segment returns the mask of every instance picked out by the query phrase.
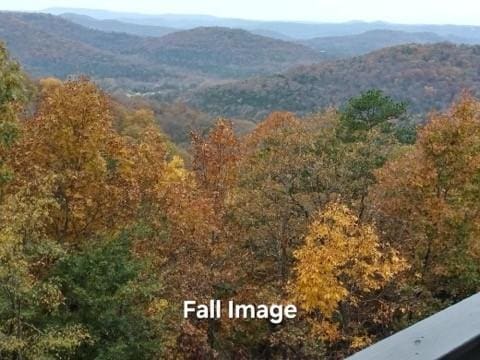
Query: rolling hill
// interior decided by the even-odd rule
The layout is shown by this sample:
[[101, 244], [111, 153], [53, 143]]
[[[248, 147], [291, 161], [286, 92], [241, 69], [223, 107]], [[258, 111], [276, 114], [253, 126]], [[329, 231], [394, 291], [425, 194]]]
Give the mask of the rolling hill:
[[[185, 27], [177, 28], [163, 26], [147, 25], [143, 25], [112, 19], [97, 19], [91, 16], [71, 13], [58, 14], [63, 18], [83, 26], [94, 29], [109, 32], [119, 32], [141, 36], [160, 37], [176, 31], [186, 30], [190, 29]], [[296, 40], [281, 33], [265, 29], [250, 29], [249, 32], [258, 35], [286, 41], [294, 41]]]
[[160, 37], [179, 30], [180, 29], [160, 26], [155, 26], [141, 25], [123, 22], [118, 20], [111, 20], [109, 19], [101, 20], [85, 15], [81, 15], [73, 13], [66, 13], [60, 15], [62, 18], [83, 26], [89, 28], [106, 32], [117, 32], [141, 36]]
[[100, 31], [76, 24], [61, 17], [47, 14], [34, 13], [0, 12], [0, 41], [5, 41], [12, 54], [22, 63], [28, 72], [35, 76], [54, 76], [63, 78], [69, 75], [82, 74], [90, 76], [109, 89], [120, 87], [127, 90], [142, 92], [154, 91], [168, 97], [174, 96], [180, 92], [200, 85], [206, 82], [215, 83], [229, 79], [240, 79], [255, 75], [263, 75], [279, 72], [297, 64], [311, 64], [321, 59], [315, 51], [303, 45], [252, 34], [243, 30], [237, 30], [225, 28], [200, 28], [168, 34], [162, 37], [143, 37], [124, 33]]
[[[126, 56], [122, 56], [113, 50], [129, 43], [135, 44], [135, 38], [127, 38], [119, 41], [117, 36], [88, 29], [50, 15], [0, 12], [0, 40], [4, 41], [13, 55], [17, 58], [29, 73], [35, 76], [55, 76], [63, 78], [71, 74], [84, 74], [94, 77], [121, 77], [127, 74], [132, 78], [141, 79], [149, 76], [167, 74], [166, 69], [156, 68], [151, 65], [147, 68], [141, 68], [142, 63]], [[106, 43], [110, 46], [98, 47], [99, 43]]]
[[285, 69], [295, 65], [316, 63], [321, 60], [321, 56], [311, 49], [303, 45], [253, 34], [244, 30], [216, 27], [201, 27], [190, 30], [181, 31], [166, 35], [158, 39], [149, 39], [145, 41], [144, 53], [146, 57], [164, 64], [187, 69], [195, 69], [207, 74], [224, 78], [232, 77], [237, 78], [269, 73], [278, 69]]
[[[138, 36], [124, 33], [100, 31], [77, 24], [58, 16], [35, 13], [0, 12], [0, 39], [6, 41], [11, 52], [33, 76], [55, 76], [63, 78], [74, 74], [84, 74], [92, 77], [107, 89], [149, 96], [161, 101], [181, 100], [212, 116], [228, 116], [243, 119], [259, 119], [272, 110], [287, 110], [303, 113], [315, 111], [330, 105], [340, 105], [347, 99], [366, 89], [379, 88], [399, 100], [409, 101], [414, 112], [424, 112], [434, 108], [442, 109], [465, 87], [477, 92], [480, 88], [480, 46], [455, 45], [450, 43], [405, 45], [387, 48], [354, 58], [325, 61], [326, 55], [320, 55], [314, 50], [304, 45], [253, 34], [244, 30], [219, 27], [203, 27], [170, 33], [160, 37]], [[428, 43], [443, 39], [438, 35], [427, 33], [410, 33], [380, 30], [347, 37], [310, 40], [309, 45], [323, 51], [328, 44], [338, 54], [349, 54], [368, 51], [371, 46], [389, 46], [397, 42], [412, 41]]]
[[440, 42], [446, 42], [448, 38], [440, 36], [434, 33], [426, 32], [421, 32], [417, 33], [391, 30], [372, 30], [361, 34], [345, 36], [327, 37], [316, 38], [301, 42], [302, 43], [322, 53], [328, 57], [335, 58], [343, 58], [356, 56], [366, 54], [373, 51], [388, 47], [413, 43], [420, 44], [424, 44]]
[[151, 15], [132, 13], [115, 12], [103, 10], [66, 8], [50, 8], [43, 11], [54, 14], [73, 13], [90, 16], [99, 19], [114, 19], [130, 23], [187, 29], [198, 27], [213, 27], [217, 26], [243, 29], [249, 31], [268, 31], [292, 38], [305, 40], [317, 37], [324, 37], [354, 35], [373, 30], [392, 30], [408, 32], [431, 32], [441, 36], [459, 38], [469, 43], [480, 43], [480, 26], [457, 25], [397, 24], [378, 21], [374, 22], [354, 21], [339, 23], [314, 23], [279, 21], [259, 21], [239, 19], [223, 18], [205, 15], [179, 15], [173, 14]]
[[214, 115], [221, 115], [239, 118], [260, 119], [272, 110], [286, 110], [301, 113], [314, 112], [331, 105], [337, 106], [343, 104], [345, 100], [367, 89], [379, 88], [398, 100], [407, 101], [414, 112], [427, 112], [433, 109], [443, 109], [464, 89], [469, 89], [475, 93], [480, 94], [480, 46], [455, 45], [450, 43], [440, 43], [428, 45], [407, 45], [383, 49], [363, 56], [296, 68], [280, 74], [241, 81], [205, 88], [189, 95], [188, 102], [201, 110]]

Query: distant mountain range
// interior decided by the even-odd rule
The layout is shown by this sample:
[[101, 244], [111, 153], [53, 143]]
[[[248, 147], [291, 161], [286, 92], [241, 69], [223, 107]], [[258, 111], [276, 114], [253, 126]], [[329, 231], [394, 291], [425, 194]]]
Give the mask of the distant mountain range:
[[274, 110], [284, 110], [302, 113], [316, 112], [329, 106], [340, 106], [349, 98], [369, 89], [378, 88], [398, 100], [407, 101], [412, 112], [424, 113], [436, 109], [443, 109], [464, 89], [470, 90], [475, 94], [480, 95], [480, 46], [455, 45], [450, 43], [441, 43], [428, 45], [405, 45], [383, 49], [363, 56], [296, 68], [280, 74], [256, 78], [205, 88], [189, 95], [188, 100], [189, 104], [210, 114], [238, 118], [259, 120]]
[[331, 58], [344, 58], [366, 54], [373, 51], [388, 47], [413, 43], [420, 44], [425, 44], [459, 40], [441, 36], [430, 32], [409, 32], [390, 30], [372, 30], [361, 34], [344, 36], [328, 37], [323, 37], [302, 41], [303, 44], [312, 48], [322, 53]]
[[[358, 34], [312, 38], [307, 40], [283, 41], [277, 37], [295, 36], [295, 32], [280, 32], [269, 22], [247, 22], [257, 31], [269, 36], [258, 35], [244, 29], [214, 26], [180, 30], [174, 26], [221, 21], [227, 23], [231, 20], [200, 16], [186, 16], [168, 15], [164, 17], [121, 13], [122, 19], [108, 19], [119, 14], [86, 10], [81, 14], [66, 14], [67, 9], [58, 9], [62, 16], [40, 13], [0, 12], [0, 39], [6, 42], [10, 51], [31, 75], [64, 77], [83, 74], [91, 77], [107, 90], [120, 92], [129, 96], [136, 95], [162, 102], [182, 102], [210, 116], [226, 116], [238, 119], [257, 120], [274, 110], [285, 110], [303, 113], [314, 112], [331, 105], [340, 106], [349, 98], [367, 89], [378, 88], [397, 99], [407, 101], [412, 111], [423, 113], [435, 108], [443, 110], [462, 89], [470, 89], [475, 93], [480, 92], [480, 46], [456, 45], [451, 42], [467, 43], [477, 36], [479, 27], [434, 27], [437, 32], [414, 32], [386, 29], [377, 29]], [[353, 22], [346, 24], [318, 24], [282, 23], [281, 29], [308, 29], [320, 32], [335, 28], [347, 33], [374, 24]], [[409, 26], [380, 23], [380, 26], [422, 29], [430, 26]], [[162, 17], [164, 26], [148, 24], [158, 22]], [[439, 34], [449, 29], [456, 30], [451, 34]], [[132, 19], [145, 24], [131, 23]]]
[[233, 77], [238, 78], [270, 73], [301, 64], [312, 64], [322, 60], [322, 56], [308, 47], [300, 44], [270, 38], [253, 34], [244, 30], [218, 27], [201, 27], [193, 29], [181, 31], [169, 34], [157, 39], [151, 38], [144, 41], [143, 54], [147, 57], [160, 63], [181, 68], [187, 70], [193, 69], [212, 76], [223, 78]]
[[[174, 32], [189, 29], [188, 27], [184, 28], [178, 28], [150, 25], [142, 25], [125, 21], [110, 19], [97, 19], [90, 16], [72, 13], [63, 13], [58, 15], [77, 24], [78, 24], [89, 28], [109, 32], [121, 32], [141, 36], [160, 37], [168, 34]], [[267, 37], [288, 41], [294, 41], [295, 39], [277, 32], [265, 29], [252, 29], [248, 32]]]
[[122, 22], [123, 21], [109, 19], [101, 20], [85, 15], [83, 15], [72, 13], [65, 13], [60, 15], [64, 19], [68, 20], [80, 25], [93, 29], [108, 32], [117, 32], [131, 34], [141, 36], [160, 37], [179, 30], [179, 29], [167, 27], [159, 26], [138, 25], [138, 24]]
[[469, 43], [480, 43], [480, 26], [440, 25], [415, 25], [397, 24], [382, 22], [370, 22], [354, 21], [342, 23], [316, 23], [273, 21], [259, 21], [223, 18], [201, 15], [175, 15], [171, 14], [155, 15], [149, 15], [133, 13], [114, 12], [103, 10], [67, 8], [50, 8], [43, 11], [57, 15], [68, 13], [72, 13], [89, 16], [101, 20], [112, 19], [134, 24], [182, 29], [190, 29], [196, 27], [210, 27], [214, 26], [238, 28], [250, 31], [268, 31], [294, 39], [308, 39], [319, 37], [354, 35], [373, 30], [391, 30], [411, 32], [430, 32], [445, 37], [455, 37]]
[[22, 13], [0, 12], [0, 39], [5, 42], [13, 56], [18, 59], [27, 71], [34, 76], [55, 76], [63, 78], [69, 75], [82, 73], [94, 77], [121, 77], [127, 74], [138, 79], [148, 76], [160, 77], [166, 70], [146, 63], [140, 59], [119, 54], [123, 49], [138, 45], [138, 40], [135, 36], [107, 33], [88, 29], [51, 15]]
[[[367, 31], [363, 33], [351, 35], [321, 37], [305, 40], [297, 40], [275, 31], [264, 29], [255, 29], [248, 31], [251, 33], [275, 39], [279, 39], [290, 42], [296, 42], [309, 47], [320, 53], [323, 57], [332, 59], [349, 57], [361, 55], [386, 47], [413, 43], [424, 44], [449, 41], [456, 43], [470, 43], [470, 40], [451, 35], [447, 36], [442, 36], [432, 32], [411, 32], [396, 30], [379, 29]], [[140, 36], [155, 37], [160, 37], [182, 30], [177, 28], [148, 25], [141, 25], [118, 20], [106, 20], [96, 19], [90, 16], [71, 13], [65, 13], [60, 16], [68, 20], [89, 28], [110, 32], [121, 32]]]
[[[469, 43], [469, 40], [451, 36], [443, 36], [430, 32], [410, 32], [394, 30], [384, 30], [378, 29], [368, 31], [360, 34], [340, 36], [319, 37], [306, 40], [298, 40], [297, 42], [307, 46], [325, 55], [330, 58], [339, 58], [365, 54], [375, 50], [390, 46], [412, 43], [432, 43], [446, 41]], [[161, 37], [168, 34], [183, 30], [178, 28], [149, 25], [141, 25], [118, 20], [97, 19], [90, 16], [71, 13], [65, 13], [60, 16], [70, 21], [89, 28], [109, 32], [119, 32], [141, 36], [154, 37]], [[288, 36], [278, 32], [266, 29], [252, 29], [248, 32], [266, 37], [292, 42], [296, 40]]]
[[0, 39], [4, 40], [12, 53], [25, 67], [34, 76], [55, 76], [63, 78], [73, 74], [85, 74], [103, 82], [109, 86], [113, 84], [124, 88], [145, 91], [153, 89], [174, 93], [197, 86], [206, 81], [214, 82], [280, 72], [294, 65], [317, 63], [323, 57], [306, 46], [253, 34], [244, 30], [224, 28], [199, 28], [171, 33], [161, 37], [141, 37], [127, 33], [101, 31], [79, 25], [60, 17], [47, 14], [33, 13], [0, 12]]

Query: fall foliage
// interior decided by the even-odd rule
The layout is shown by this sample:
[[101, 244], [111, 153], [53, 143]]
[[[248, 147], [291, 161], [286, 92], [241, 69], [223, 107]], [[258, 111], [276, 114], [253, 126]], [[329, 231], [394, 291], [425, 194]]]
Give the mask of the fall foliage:
[[[63, 81], [52, 78], [32, 82], [1, 46], [0, 50], [0, 359], [209, 359], [213, 358], [256, 359], [340, 359], [480, 289], [479, 205], [480, 187], [480, 101], [466, 94], [445, 113], [432, 113], [426, 125], [415, 130], [404, 104], [374, 90], [359, 94], [340, 109], [331, 108], [302, 118], [290, 112], [273, 112], [251, 130], [240, 135], [230, 120], [220, 118], [211, 128], [192, 131], [190, 149], [181, 149], [158, 128], [155, 111], [143, 103], [119, 103], [85, 77]], [[298, 316], [275, 325], [264, 320], [183, 318], [182, 302], [187, 299], [205, 303], [211, 299], [249, 304], [297, 304]]]
[[[357, 217], [346, 207], [338, 203], [329, 203], [323, 211], [313, 216], [304, 245], [294, 252], [296, 263], [295, 270], [296, 274], [291, 291], [298, 304], [310, 314], [318, 310], [320, 318], [313, 328], [317, 335], [328, 341], [333, 342], [340, 340], [350, 342], [351, 348], [357, 348], [361, 338], [367, 344], [371, 336], [366, 325], [361, 322], [375, 321], [375, 294], [405, 268], [405, 263], [396, 252], [381, 244], [375, 228], [369, 225], [359, 223]], [[368, 317], [365, 317], [363, 306], [369, 306]]]
[[376, 205], [389, 224], [386, 229], [390, 237], [395, 237], [398, 245], [408, 257], [418, 280], [428, 291], [438, 295], [444, 293], [453, 298], [465, 296], [478, 288], [479, 281], [478, 224], [478, 214], [480, 142], [480, 111], [479, 102], [466, 93], [446, 114], [433, 113], [428, 124], [419, 132], [417, 142], [388, 163], [377, 172], [378, 185], [375, 190]]

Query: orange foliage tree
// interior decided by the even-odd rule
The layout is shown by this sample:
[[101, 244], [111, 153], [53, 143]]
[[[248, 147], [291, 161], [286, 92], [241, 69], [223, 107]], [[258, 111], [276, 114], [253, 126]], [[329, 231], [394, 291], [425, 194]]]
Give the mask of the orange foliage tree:
[[66, 82], [44, 93], [36, 116], [24, 125], [22, 139], [17, 145], [12, 153], [11, 164], [17, 174], [17, 183], [28, 182], [32, 176], [40, 177], [51, 176], [55, 177], [54, 195], [59, 207], [50, 211], [54, 221], [49, 233], [60, 241], [75, 241], [81, 237], [103, 232], [113, 231], [131, 220], [138, 197], [138, 188], [134, 180], [134, 169], [131, 159], [131, 151], [123, 139], [114, 132], [111, 126], [111, 118], [108, 99], [91, 83], [86, 80]]
[[467, 94], [448, 111], [443, 114], [432, 113], [429, 123], [419, 132], [418, 140], [415, 145], [407, 149], [396, 159], [391, 161], [377, 173], [378, 184], [375, 190], [376, 208], [383, 217], [389, 237], [400, 247], [412, 264], [413, 275], [434, 295], [464, 296], [479, 289], [480, 283], [479, 208], [480, 184], [480, 103]]

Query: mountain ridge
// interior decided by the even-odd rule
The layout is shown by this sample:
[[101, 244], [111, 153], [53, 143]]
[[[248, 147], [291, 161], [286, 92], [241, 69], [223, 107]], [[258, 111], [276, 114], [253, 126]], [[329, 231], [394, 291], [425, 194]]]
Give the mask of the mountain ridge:
[[474, 94], [480, 94], [480, 46], [457, 45], [449, 43], [439, 43], [424, 45], [404, 45], [382, 49], [366, 55], [295, 68], [283, 73], [239, 81], [203, 88], [196, 92], [190, 93], [185, 100], [192, 106], [213, 115], [260, 120], [270, 112], [276, 110], [292, 111], [301, 114], [319, 111], [329, 106], [341, 106], [345, 101], [361, 92], [374, 88], [378, 88], [394, 98], [408, 103], [412, 112], [424, 113], [434, 109], [441, 110], [446, 108], [456, 96], [465, 89], [471, 90]]
[[73, 13], [64, 13], [58, 16], [75, 23], [89, 28], [106, 32], [118, 32], [140, 36], [159, 37], [182, 29], [179, 29], [167, 27], [142, 25], [128, 23], [113, 19], [107, 19], [101, 20], [85, 15], [81, 15]]
[[471, 43], [480, 43], [480, 26], [466, 25], [404, 24], [398, 24], [381, 21], [366, 22], [362, 21], [349, 21], [340, 23], [318, 22], [272, 21], [266, 21], [217, 17], [209, 15], [188, 15], [166, 14], [150, 15], [144, 14], [115, 12], [103, 10], [64, 8], [50, 8], [43, 11], [58, 14], [66, 12], [73, 12], [103, 19], [108, 18], [145, 25], [154, 25], [178, 28], [189, 28], [203, 26], [221, 26], [239, 28], [251, 31], [256, 30], [264, 30], [273, 31], [289, 37], [304, 40], [316, 37], [339, 36], [358, 34], [371, 30], [380, 29], [398, 30], [410, 32], [433, 32], [442, 36], [455, 36], [466, 39]]
[[223, 28], [200, 28], [176, 32], [160, 37], [144, 37], [122, 33], [100, 31], [79, 25], [58, 16], [38, 13], [0, 12], [0, 39], [5, 40], [13, 55], [35, 76], [50, 76], [65, 77], [69, 75], [82, 74], [112, 83], [125, 79], [122, 86], [131, 82], [128, 88], [144, 92], [150, 89], [166, 89], [167, 93], [180, 91], [203, 83], [279, 72], [296, 64], [317, 62], [322, 58], [313, 50], [303, 45], [253, 34], [243, 30]]
[[450, 41], [455, 42], [461, 42], [461, 38], [454, 41], [450, 38], [441, 36], [431, 32], [408, 32], [396, 30], [390, 30], [379, 29], [372, 30], [359, 34], [343, 36], [315, 38], [300, 42], [301, 43], [332, 58], [343, 58], [363, 55], [373, 51], [388, 47], [408, 44], [412, 43], [421, 44], [425, 44]]

